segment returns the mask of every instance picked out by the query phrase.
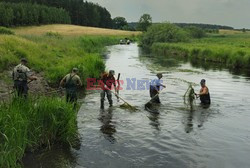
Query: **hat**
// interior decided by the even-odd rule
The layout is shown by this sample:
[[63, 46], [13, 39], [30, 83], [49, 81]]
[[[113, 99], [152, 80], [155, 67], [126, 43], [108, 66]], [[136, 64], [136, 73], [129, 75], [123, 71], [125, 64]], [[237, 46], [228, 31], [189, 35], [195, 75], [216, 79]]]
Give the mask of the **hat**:
[[110, 70], [109, 73], [113, 75], [115, 75], [115, 71], [114, 70]]
[[202, 79], [200, 83], [202, 84], [206, 83], [206, 80], [204, 79]]
[[78, 72], [78, 69], [77, 68], [73, 68], [72, 71], [74, 72]]
[[20, 62], [21, 61], [22, 62], [26, 62], [27, 63], [28, 62], [26, 58], [21, 58]]
[[158, 77], [162, 77], [163, 76], [162, 73], [157, 73], [156, 77], [157, 76]]

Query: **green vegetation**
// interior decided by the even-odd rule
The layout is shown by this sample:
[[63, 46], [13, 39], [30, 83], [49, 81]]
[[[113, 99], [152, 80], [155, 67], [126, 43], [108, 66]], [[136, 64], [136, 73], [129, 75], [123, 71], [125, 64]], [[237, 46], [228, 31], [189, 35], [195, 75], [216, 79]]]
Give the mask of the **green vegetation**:
[[188, 40], [188, 36], [187, 32], [182, 29], [178, 27], [173, 24], [167, 23], [163, 23], [165, 24], [155, 24], [148, 28], [147, 32], [145, 32], [142, 36], [141, 44], [144, 49], [149, 49], [154, 43], [159, 42], [166, 42], [170, 43], [186, 41]]
[[152, 17], [148, 14], [143, 14], [140, 19], [137, 25], [137, 30], [140, 31], [146, 31], [148, 28], [149, 27], [152, 25]]
[[195, 27], [189, 27], [181, 28], [169, 23], [164, 24], [160, 24], [151, 26], [142, 36], [142, 47], [148, 49], [157, 55], [162, 56], [175, 56], [184, 57], [190, 59], [193, 63], [194, 61], [199, 62], [214, 62], [223, 64], [228, 67], [239, 68], [250, 68], [250, 48], [249, 50], [250, 42], [250, 34], [246, 32], [244, 33], [235, 31], [225, 30], [221, 32], [224, 34], [210, 34], [206, 35], [202, 29]]
[[9, 3], [1, 2], [0, 5], [0, 25], [3, 26], [10, 26], [31, 25], [47, 24], [58, 23], [63, 23], [67, 24], [71, 22], [70, 17], [68, 12], [63, 9], [61, 9], [53, 7], [49, 7], [42, 5], [26, 3]]
[[[57, 8], [62, 11], [63, 8], [69, 14], [72, 24], [79, 25], [96, 27], [111, 28], [112, 28], [112, 22], [111, 15], [107, 9], [97, 4], [91, 2], [80, 0], [0, 0], [3, 1], [13, 3], [29, 3], [34, 4], [45, 5], [48, 7], [53, 7]], [[31, 16], [28, 18], [32, 19], [26, 24], [31, 25], [33, 24], [33, 19], [32, 15], [28, 13], [30, 15], [24, 15], [27, 16]], [[56, 17], [45, 11], [44, 13], [42, 14], [46, 16], [48, 14], [52, 17]], [[35, 8], [31, 8], [29, 12], [34, 12]], [[16, 20], [18, 21], [22, 21], [21, 19], [17, 17]], [[58, 16], [59, 18], [63, 16]], [[1, 12], [3, 10], [1, 9], [0, 9]], [[20, 8], [18, 8], [19, 12]]]
[[104, 46], [117, 43], [119, 38], [117, 37], [95, 36], [88, 36], [75, 38], [67, 37], [57, 38], [62, 36], [53, 33], [49, 35], [47, 34], [43, 36], [28, 36], [23, 37], [2, 35], [0, 38], [1, 47], [0, 45], [0, 71], [4, 70], [19, 63], [19, 59], [23, 57], [29, 59], [29, 65], [34, 71], [39, 72], [43, 72], [45, 76], [49, 83], [53, 85], [57, 85], [61, 78], [66, 74], [70, 72], [73, 67], [78, 67], [80, 71], [80, 76], [85, 83], [87, 77], [98, 78], [100, 73], [104, 71], [105, 67], [104, 63], [102, 59], [99, 54], [104, 48]]
[[11, 30], [9, 29], [4, 27], [0, 27], [0, 34], [12, 35], [16, 34]]
[[185, 43], [155, 43], [152, 47], [152, 52], [158, 55], [180, 56], [184, 57], [188, 57], [191, 61], [215, 62], [223, 64], [228, 67], [239, 68], [250, 68], [250, 48], [249, 50], [250, 43], [250, 34], [235, 34], [233, 35], [224, 35], [222, 36], [218, 35], [214, 35], [206, 38], [200, 39], [194, 39], [189, 42]]
[[74, 145], [78, 137], [76, 120], [77, 114], [73, 108], [71, 104], [66, 104], [65, 101], [57, 98], [40, 97], [33, 100], [29, 99], [30, 100], [15, 99], [10, 103], [5, 104], [5, 103], [0, 104], [0, 167], [18, 167], [18, 161], [22, 161], [21, 160], [26, 150], [32, 151], [37, 149], [41, 147], [49, 147], [55, 143], [62, 143], [66, 145]]

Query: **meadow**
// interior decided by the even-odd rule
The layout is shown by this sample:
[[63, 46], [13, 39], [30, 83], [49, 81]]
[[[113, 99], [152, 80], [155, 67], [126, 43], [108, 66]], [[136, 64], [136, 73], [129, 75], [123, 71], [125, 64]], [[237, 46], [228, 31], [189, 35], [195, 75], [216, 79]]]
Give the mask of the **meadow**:
[[213, 62], [223, 64], [230, 68], [250, 68], [250, 32], [243, 33], [239, 31], [221, 30], [219, 34], [208, 34], [205, 38], [195, 39], [190, 39], [186, 42], [168, 43], [154, 43], [151, 47], [153, 53], [159, 55], [163, 55], [178, 56], [185, 57], [193, 61], [198, 61]]
[[[48, 25], [46, 26], [29, 27], [9, 29], [0, 28], [0, 74], [6, 78], [0, 78], [0, 82], [10, 83], [11, 77], [7, 74], [19, 63], [20, 58], [25, 58], [29, 61], [28, 65], [33, 72], [42, 74], [51, 87], [57, 87], [62, 77], [71, 71], [73, 67], [79, 68], [79, 74], [84, 84], [86, 84], [86, 78], [99, 78], [101, 72], [105, 71], [105, 64], [100, 54], [105, 51], [105, 46], [119, 43], [120, 39], [126, 37], [135, 38], [134, 32], [130, 32], [93, 28], [94, 29], [84, 27], [67, 25]], [[56, 143], [60, 143], [72, 146], [77, 140], [77, 122], [76, 124], [77, 110], [70, 104], [66, 103], [64, 99], [59, 97], [40, 97], [33, 94], [26, 100], [18, 99], [14, 98], [7, 102], [0, 102], [0, 167], [20, 167], [22, 159], [26, 151], [33, 151], [42, 148], [47, 148]], [[6, 79], [8, 75], [10, 79]]]

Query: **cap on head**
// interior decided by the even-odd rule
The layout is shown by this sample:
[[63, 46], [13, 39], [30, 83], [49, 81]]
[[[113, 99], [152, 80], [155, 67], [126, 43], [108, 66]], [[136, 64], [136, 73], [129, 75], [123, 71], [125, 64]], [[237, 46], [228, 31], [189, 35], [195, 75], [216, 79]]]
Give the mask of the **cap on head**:
[[114, 75], [115, 75], [115, 71], [114, 70], [111, 70], [110, 69], [109, 74]]
[[26, 58], [21, 58], [21, 60], [19, 61], [26, 63], [28, 62]]
[[163, 77], [162, 73], [157, 73], [157, 75], [155, 75], [159, 78], [162, 78]]
[[77, 68], [73, 68], [72, 71], [72, 72], [77, 73], [78, 71], [78, 69]]
[[201, 84], [205, 84], [206, 82], [205, 78], [204, 80], [203, 78], [200, 83]]

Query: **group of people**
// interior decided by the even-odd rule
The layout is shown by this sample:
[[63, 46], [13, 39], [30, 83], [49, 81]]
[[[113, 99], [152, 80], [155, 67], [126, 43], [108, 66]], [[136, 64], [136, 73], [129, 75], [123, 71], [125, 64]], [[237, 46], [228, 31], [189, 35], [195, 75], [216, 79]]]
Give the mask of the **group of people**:
[[[14, 82], [14, 88], [18, 96], [21, 97], [27, 98], [28, 92], [28, 80], [33, 81], [39, 79], [32, 74], [30, 70], [27, 66], [28, 60], [22, 57], [20, 64], [15, 67], [13, 71], [12, 75]], [[109, 73], [105, 73], [101, 75], [101, 81], [100, 85], [101, 89], [100, 98], [101, 96], [100, 103], [100, 108], [103, 109], [104, 105], [105, 97], [107, 97], [110, 107], [113, 107], [112, 92], [117, 96], [118, 89], [116, 85], [115, 72], [114, 70], [110, 70]], [[77, 103], [77, 94], [78, 88], [82, 86], [81, 78], [77, 74], [79, 69], [73, 68], [72, 72], [68, 74], [62, 79], [60, 83], [60, 87], [65, 87], [66, 91], [66, 102]], [[162, 86], [164, 89], [166, 86], [162, 84], [161, 80], [163, 76], [161, 73], [157, 73], [157, 78], [150, 82], [150, 88], [149, 92], [151, 98], [154, 103], [160, 103], [159, 94]], [[211, 103], [209, 91], [208, 87], [206, 85], [206, 80], [202, 79], [200, 83], [201, 87], [200, 92], [195, 96], [199, 97], [202, 104], [209, 104]], [[114, 85], [114, 92], [111, 90]]]

